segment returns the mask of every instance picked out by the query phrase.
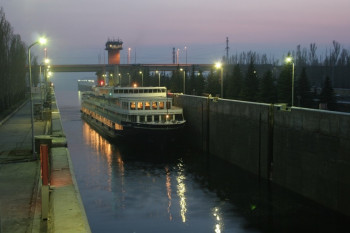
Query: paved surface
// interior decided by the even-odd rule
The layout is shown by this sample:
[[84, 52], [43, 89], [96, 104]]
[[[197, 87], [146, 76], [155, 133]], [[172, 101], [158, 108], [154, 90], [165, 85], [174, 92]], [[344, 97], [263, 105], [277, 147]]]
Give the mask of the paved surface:
[[[0, 233], [15, 233], [40, 232], [40, 224], [37, 224], [37, 219], [41, 217], [35, 211], [37, 209], [37, 196], [39, 173], [39, 161], [33, 158], [31, 151], [32, 146], [31, 129], [31, 105], [29, 101], [21, 106], [12, 116], [5, 121], [2, 121], [0, 127], [0, 217]], [[46, 122], [35, 119], [35, 135], [40, 135], [44, 134]], [[39, 99], [35, 97], [33, 99]]]

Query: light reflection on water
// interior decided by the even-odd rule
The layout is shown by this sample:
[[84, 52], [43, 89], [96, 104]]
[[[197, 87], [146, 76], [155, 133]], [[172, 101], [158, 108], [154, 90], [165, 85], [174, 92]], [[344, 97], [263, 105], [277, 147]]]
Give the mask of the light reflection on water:
[[[109, 192], [110, 205], [113, 206], [113, 215], [115, 219], [115, 225], [122, 229], [137, 229], [141, 232], [160, 232], [164, 231], [171, 232], [196, 232], [195, 228], [199, 227], [200, 232], [222, 232], [222, 226], [220, 223], [217, 208], [207, 207], [208, 213], [203, 216], [203, 219], [197, 219], [196, 215], [192, 216], [193, 220], [187, 216], [188, 210], [187, 186], [186, 182], [192, 183], [193, 180], [188, 181], [186, 166], [182, 158], [175, 158], [175, 162], [158, 163], [148, 159], [139, 161], [139, 155], [131, 155], [131, 159], [126, 155], [122, 156], [121, 151], [89, 126], [86, 122], [82, 122], [82, 132], [84, 143], [94, 151], [94, 157], [96, 164], [105, 163], [105, 170], [107, 177], [108, 189], [103, 190]], [[106, 201], [95, 202], [93, 209], [102, 209], [106, 208]], [[137, 224], [128, 225], [131, 217], [135, 222], [138, 215], [143, 228], [138, 228]], [[92, 169], [88, 171], [90, 176], [95, 176], [100, 174], [102, 169]], [[87, 214], [90, 222], [95, 215], [89, 207], [87, 207]], [[100, 229], [92, 227], [96, 232], [104, 232], [106, 225], [102, 227], [98, 223]], [[160, 231], [154, 231], [152, 226], [156, 222]], [[212, 208], [216, 215], [214, 219], [209, 214]], [[163, 221], [162, 213], [166, 213], [168, 221]], [[89, 192], [99, 192], [98, 190], [94, 190], [88, 189]], [[192, 196], [190, 199], [196, 202], [195, 197]], [[196, 226], [198, 221], [201, 222], [200, 226]], [[211, 222], [211, 226], [208, 226], [208, 220]], [[150, 223], [144, 222], [146, 218]], [[122, 219], [128, 219], [125, 221], [119, 221]], [[174, 221], [176, 225], [170, 224]], [[125, 156], [126, 161], [122, 160]], [[163, 191], [162, 186], [166, 188]], [[163, 181], [163, 185], [159, 184]], [[94, 218], [91, 222], [95, 222]], [[167, 229], [170, 227], [174, 229]]]
[[181, 211], [180, 212], [183, 224], [184, 223], [186, 222], [186, 214], [187, 210], [186, 205], [186, 188], [185, 181], [186, 179], [184, 171], [184, 165], [182, 160], [180, 159], [178, 164], [177, 165], [178, 170], [177, 175], [177, 194], [179, 198], [179, 202]]

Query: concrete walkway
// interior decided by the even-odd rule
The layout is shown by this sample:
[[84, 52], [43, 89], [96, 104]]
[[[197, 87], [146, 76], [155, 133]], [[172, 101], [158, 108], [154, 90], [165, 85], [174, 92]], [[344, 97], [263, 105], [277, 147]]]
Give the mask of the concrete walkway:
[[[32, 147], [31, 128], [31, 103], [27, 101], [10, 117], [6, 121], [2, 121], [0, 127], [0, 217], [0, 233], [7, 233], [40, 232], [40, 225], [34, 224], [35, 218], [41, 218], [35, 214], [39, 174], [39, 161], [34, 158], [31, 152]], [[42, 121], [35, 121], [35, 135], [44, 134], [46, 122]]]
[[[34, 134], [39, 143], [43, 139], [45, 142], [50, 141], [51, 181], [49, 196], [49, 205], [45, 207], [46, 211], [42, 212], [42, 190], [40, 172], [40, 162], [37, 158], [38, 155], [33, 156], [32, 149], [31, 102], [26, 102], [21, 106], [10, 116], [0, 122], [0, 233], [54, 233], [58, 232], [73, 233], [89, 233], [91, 232], [75, 178], [69, 152], [67, 148], [67, 142], [63, 130], [59, 110], [57, 106], [53, 90], [51, 90], [51, 117], [50, 121], [34, 120]], [[40, 96], [34, 96], [34, 103], [40, 102]], [[48, 213], [42, 222], [42, 213]], [[46, 185], [44, 190], [49, 190]]]

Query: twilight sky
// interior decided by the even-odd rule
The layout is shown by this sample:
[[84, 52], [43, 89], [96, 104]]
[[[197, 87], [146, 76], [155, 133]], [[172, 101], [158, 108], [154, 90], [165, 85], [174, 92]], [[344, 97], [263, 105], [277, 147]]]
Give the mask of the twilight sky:
[[[21, 0], [0, 0], [7, 19], [13, 27], [16, 34], [20, 34], [22, 38], [28, 45], [35, 41], [39, 35], [46, 35], [49, 39], [48, 54], [54, 64], [100, 63], [105, 55], [104, 46], [108, 38], [119, 38], [124, 41], [121, 62], [126, 64], [127, 50], [129, 46], [132, 50], [132, 63], [134, 63], [136, 54], [136, 63], [172, 63], [172, 48], [180, 48], [180, 63], [185, 63], [185, 56], [184, 47], [187, 45], [188, 63], [211, 63], [220, 59], [225, 53], [225, 39], [229, 37], [230, 54], [251, 50], [279, 58], [289, 51], [294, 50], [298, 44], [308, 48], [310, 43], [316, 43], [318, 47], [318, 53], [323, 53], [332, 46], [332, 41], [336, 39], [345, 49], [350, 49], [350, 0], [218, 0], [214, 1], [194, 0], [179, 0], [173, 1], [159, 0]], [[40, 57], [43, 53], [39, 46], [35, 46], [32, 51]]]

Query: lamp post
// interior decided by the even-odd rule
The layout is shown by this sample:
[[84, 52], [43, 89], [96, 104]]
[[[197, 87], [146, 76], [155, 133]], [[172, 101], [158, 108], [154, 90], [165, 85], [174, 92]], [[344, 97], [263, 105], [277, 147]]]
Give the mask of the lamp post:
[[158, 86], [160, 87], [160, 73], [157, 69], [156, 73], [158, 73], [158, 80], [159, 78], [158, 82]]
[[215, 66], [216, 68], [221, 70], [220, 78], [221, 82], [221, 98], [225, 97], [223, 95], [223, 65], [219, 62], [215, 64]]
[[131, 78], [130, 73], [127, 73], [129, 81], [129, 86], [131, 86]]
[[141, 79], [142, 82], [141, 83], [142, 88], [143, 86], [143, 72], [141, 71], [139, 71], [139, 74], [141, 74], [142, 81]]
[[184, 69], [180, 68], [180, 71], [183, 71], [184, 75], [183, 76], [183, 94], [185, 94], [185, 77], [186, 73]]
[[32, 149], [32, 154], [34, 159], [36, 154], [35, 150], [35, 146], [34, 129], [34, 116], [33, 103], [32, 88], [32, 84], [31, 65], [31, 48], [35, 45], [39, 43], [40, 44], [44, 44], [48, 41], [44, 38], [40, 38], [39, 40], [31, 44], [28, 48], [28, 58], [29, 76], [30, 93], [31, 111], [31, 123]]
[[121, 77], [122, 79], [121, 73], [118, 73], [119, 79], [119, 85], [121, 88]]
[[285, 59], [287, 63], [292, 63], [292, 96], [291, 105], [293, 108], [294, 104], [294, 62], [292, 57], [290, 56], [289, 56]]

